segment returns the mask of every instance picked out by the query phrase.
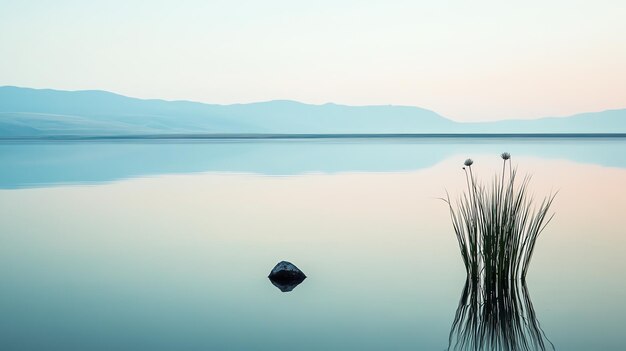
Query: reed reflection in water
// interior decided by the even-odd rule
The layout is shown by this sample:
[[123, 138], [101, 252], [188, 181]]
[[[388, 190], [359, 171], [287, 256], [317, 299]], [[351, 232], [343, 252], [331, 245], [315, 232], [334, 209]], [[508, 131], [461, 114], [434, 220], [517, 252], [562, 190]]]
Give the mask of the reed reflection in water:
[[525, 281], [513, 279], [508, 281], [508, 284], [500, 284], [494, 289], [487, 287], [479, 281], [468, 279], [465, 284], [450, 332], [448, 350], [504, 350], [508, 351], [529, 350], [555, 350], [554, 346], [544, 333], [536, 316], [533, 306]]

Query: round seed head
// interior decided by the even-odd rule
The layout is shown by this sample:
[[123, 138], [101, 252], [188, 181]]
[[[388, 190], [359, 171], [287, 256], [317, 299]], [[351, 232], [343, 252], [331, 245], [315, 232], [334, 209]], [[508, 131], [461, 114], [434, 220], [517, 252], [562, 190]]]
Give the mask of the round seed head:
[[510, 153], [506, 152], [504, 152], [501, 154], [501, 158], [504, 160], [507, 160], [511, 158], [511, 157]]
[[465, 160], [464, 165], [469, 167], [470, 166], [473, 164], [473, 160], [468, 158], [468, 159]]

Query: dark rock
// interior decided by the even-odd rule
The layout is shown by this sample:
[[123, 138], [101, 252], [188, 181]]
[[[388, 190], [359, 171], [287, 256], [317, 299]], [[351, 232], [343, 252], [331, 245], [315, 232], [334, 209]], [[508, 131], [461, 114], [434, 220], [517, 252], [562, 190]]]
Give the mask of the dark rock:
[[303, 282], [306, 277], [306, 275], [295, 266], [291, 263], [286, 261], [281, 261], [273, 268], [268, 277], [274, 286], [278, 288], [283, 292], [288, 292], [294, 289], [298, 285]]

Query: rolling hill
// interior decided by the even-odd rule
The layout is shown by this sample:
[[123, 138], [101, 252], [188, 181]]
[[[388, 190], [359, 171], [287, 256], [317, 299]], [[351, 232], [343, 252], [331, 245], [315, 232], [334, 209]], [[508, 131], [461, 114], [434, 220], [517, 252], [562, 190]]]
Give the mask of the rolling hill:
[[398, 133], [626, 133], [626, 109], [583, 114], [567, 117], [530, 120], [509, 120], [485, 123], [459, 123], [445, 118], [432, 111], [416, 107], [384, 105], [378, 106], [349, 106], [334, 104], [313, 105], [283, 100], [244, 104], [221, 105], [184, 101], [151, 100], [132, 98], [104, 91], [66, 91], [5, 86], [0, 88], [0, 137], [93, 136], [147, 135], [158, 134], [248, 134], [252, 133], [275, 134], [375, 134]]

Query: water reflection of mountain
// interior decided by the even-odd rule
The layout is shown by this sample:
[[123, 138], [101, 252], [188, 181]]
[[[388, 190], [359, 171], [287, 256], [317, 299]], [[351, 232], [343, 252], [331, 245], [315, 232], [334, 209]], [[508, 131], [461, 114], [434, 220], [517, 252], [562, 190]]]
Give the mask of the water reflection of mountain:
[[489, 350], [498, 351], [502, 350], [515, 351], [537, 351], [554, 350], [555, 348], [542, 329], [535, 313], [525, 281], [521, 280], [511, 280], [494, 288], [488, 289], [468, 279], [463, 290], [451, 329], [448, 350]]
[[201, 172], [241, 172], [272, 175], [289, 175], [309, 173], [410, 171], [429, 167], [452, 155], [498, 154], [506, 149], [518, 156], [565, 159], [577, 162], [626, 168], [626, 139], [560, 139], [536, 140], [499, 138], [485, 140], [443, 139], [336, 140], [278, 141], [263, 140], [253, 141], [154, 141], [24, 142], [4, 142], [0, 144], [0, 161], [2, 168], [0, 175], [0, 188], [15, 188], [59, 184], [96, 183], [149, 175]]

